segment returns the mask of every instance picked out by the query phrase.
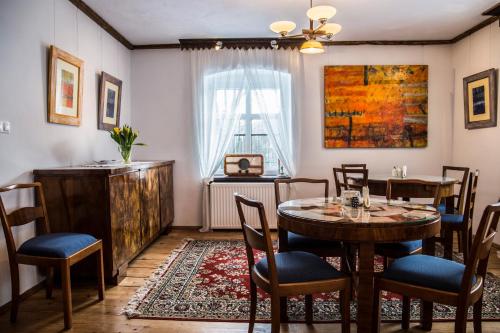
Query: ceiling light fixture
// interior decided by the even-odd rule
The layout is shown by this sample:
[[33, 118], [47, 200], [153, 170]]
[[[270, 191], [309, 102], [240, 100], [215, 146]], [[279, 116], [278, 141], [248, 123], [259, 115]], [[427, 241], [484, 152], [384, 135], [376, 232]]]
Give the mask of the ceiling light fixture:
[[[269, 27], [272, 31], [279, 34], [281, 38], [304, 38], [307, 40], [300, 46], [300, 52], [307, 54], [315, 54], [324, 53], [325, 51], [323, 46], [319, 40], [331, 40], [333, 36], [340, 32], [342, 28], [341, 25], [334, 23], [327, 23], [327, 21], [335, 15], [337, 11], [334, 7], [323, 5], [313, 7], [311, 0], [309, 9], [306, 13], [309, 19], [310, 24], [308, 29], [302, 29], [302, 33], [294, 35], [289, 35], [296, 27], [296, 23], [289, 21], [279, 21], [272, 23]], [[320, 24], [315, 28], [314, 25], [314, 21], [316, 21]], [[272, 41], [270, 45], [274, 48]]]

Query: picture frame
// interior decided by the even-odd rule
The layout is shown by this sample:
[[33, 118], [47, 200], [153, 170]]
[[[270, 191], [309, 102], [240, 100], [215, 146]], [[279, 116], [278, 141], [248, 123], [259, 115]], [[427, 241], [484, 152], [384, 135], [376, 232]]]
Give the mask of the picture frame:
[[80, 126], [82, 113], [83, 79], [84, 61], [52, 45], [49, 47], [48, 84], [48, 100], [47, 119], [49, 123], [53, 123], [76, 126]]
[[103, 71], [101, 77], [100, 82], [98, 116], [98, 129], [109, 131], [116, 127], [120, 127], [121, 101], [122, 81], [111, 75]]
[[475, 129], [493, 127], [497, 127], [497, 110], [498, 78], [497, 69], [492, 69], [487, 70], [467, 77], [463, 79], [464, 108], [465, 128], [468, 129]]

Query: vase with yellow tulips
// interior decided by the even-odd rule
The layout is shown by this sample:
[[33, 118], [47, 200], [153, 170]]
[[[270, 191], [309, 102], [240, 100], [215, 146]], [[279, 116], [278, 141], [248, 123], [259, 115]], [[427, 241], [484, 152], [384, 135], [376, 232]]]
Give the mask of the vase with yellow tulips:
[[124, 125], [120, 128], [116, 126], [110, 133], [111, 137], [114, 141], [118, 143], [118, 147], [122, 157], [125, 164], [131, 163], [131, 158], [132, 146], [136, 145], [139, 146], [145, 146], [145, 143], [134, 143], [140, 133], [136, 130], [134, 131], [129, 125]]

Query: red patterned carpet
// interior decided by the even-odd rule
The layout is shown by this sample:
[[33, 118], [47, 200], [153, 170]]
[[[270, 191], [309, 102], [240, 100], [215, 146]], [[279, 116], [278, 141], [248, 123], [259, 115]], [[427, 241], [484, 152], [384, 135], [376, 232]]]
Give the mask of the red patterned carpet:
[[[247, 321], [249, 316], [249, 305], [248, 270], [243, 240], [186, 240], [185, 244], [177, 250], [156, 270], [145, 285], [138, 290], [124, 310], [125, 314], [130, 318], [170, 319], [208, 321]], [[314, 295], [314, 322], [339, 322], [340, 316], [337, 293]], [[488, 320], [500, 320], [500, 279], [490, 274], [486, 280], [483, 307], [483, 319]], [[401, 306], [400, 297], [395, 294], [384, 294], [382, 304], [382, 321], [399, 321], [401, 317]], [[291, 322], [300, 322], [304, 320], [304, 303], [302, 297], [292, 298], [288, 303], [288, 313]], [[264, 292], [260, 292], [258, 301], [257, 320], [267, 322], [270, 318], [270, 301]], [[434, 311], [434, 320], [453, 320], [455, 312], [453, 307], [436, 304]], [[412, 320], [418, 320], [420, 302], [412, 301]], [[356, 305], [354, 300], [351, 304], [352, 319], [356, 319]], [[376, 259], [376, 268], [381, 269], [381, 259]]]

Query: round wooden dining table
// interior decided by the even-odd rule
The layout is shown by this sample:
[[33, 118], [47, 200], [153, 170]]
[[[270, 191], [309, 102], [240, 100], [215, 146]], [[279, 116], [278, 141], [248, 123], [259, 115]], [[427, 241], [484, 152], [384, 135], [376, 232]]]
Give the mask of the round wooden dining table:
[[[424, 252], [429, 253], [433, 251], [432, 245], [426, 245], [425, 239], [430, 238], [439, 233], [441, 221], [440, 214], [431, 206], [411, 203], [403, 201], [372, 199], [370, 208], [353, 208], [342, 205], [336, 198], [310, 198], [286, 201], [279, 205], [278, 210], [279, 252], [287, 251], [287, 230], [316, 239], [338, 241], [358, 244], [359, 248], [357, 296], [357, 332], [363, 333], [372, 332], [373, 327], [372, 322], [378, 319], [373, 317], [373, 310], [374, 290], [374, 269], [375, 243], [381, 243], [407, 241], [420, 239], [424, 239]], [[426, 303], [424, 307], [424, 319], [429, 321], [429, 312], [432, 319], [432, 304]], [[424, 327], [430, 324], [424, 322]]]

